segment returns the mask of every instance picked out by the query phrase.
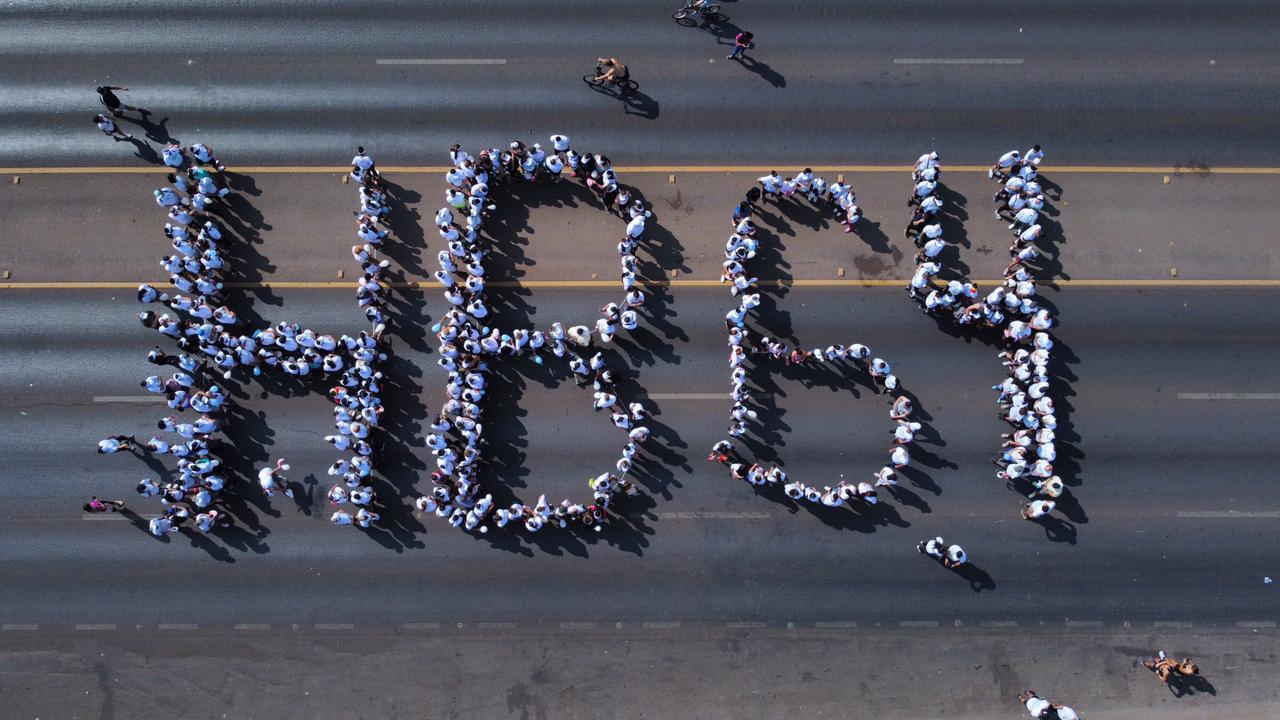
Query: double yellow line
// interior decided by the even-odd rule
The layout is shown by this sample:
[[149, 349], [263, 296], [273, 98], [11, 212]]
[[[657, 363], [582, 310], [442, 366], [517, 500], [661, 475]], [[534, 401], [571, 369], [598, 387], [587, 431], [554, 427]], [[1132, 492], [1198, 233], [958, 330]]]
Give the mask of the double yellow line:
[[[1096, 165], [1062, 166], [1046, 166], [1047, 174], [1069, 173], [1120, 174], [1201, 175], [1279, 175], [1280, 167], [1213, 167], [1199, 168], [1175, 166], [1108, 166]], [[741, 173], [768, 173], [774, 169], [792, 167], [785, 164], [770, 165], [652, 165], [618, 166], [614, 169], [620, 174]], [[87, 166], [83, 167], [68, 166], [64, 167], [0, 167], [0, 175], [152, 174], [161, 175], [170, 172], [170, 168], [154, 166]], [[347, 174], [351, 166], [242, 166], [228, 167], [228, 171], [246, 174]], [[879, 173], [910, 172], [911, 165], [817, 165], [809, 166], [814, 172]], [[391, 174], [431, 174], [448, 172], [450, 166], [379, 166], [381, 172]], [[985, 172], [989, 166], [975, 165], [946, 165], [944, 170], [956, 172]]]
[[[1280, 288], [1280, 279], [1060, 279], [1039, 281], [1041, 286], [1071, 288], [1076, 287], [1159, 288]], [[759, 281], [762, 286], [835, 289], [905, 287], [909, 280], [904, 279], [767, 279]], [[0, 282], [0, 290], [132, 290], [138, 288], [139, 282], [74, 282], [49, 281], [45, 282]], [[530, 280], [526, 281], [495, 281], [487, 283], [488, 287], [501, 288], [558, 289], [619, 288], [619, 280]], [[235, 289], [352, 289], [355, 281], [265, 281], [254, 283], [226, 283], [227, 287]], [[719, 280], [677, 280], [637, 282], [641, 287], [699, 288], [716, 288], [724, 286]], [[388, 282], [393, 289], [439, 289], [437, 282]], [[976, 285], [989, 287], [1002, 283], [1001, 279], [974, 280]], [[163, 290], [168, 281], [152, 280], [151, 284]]]

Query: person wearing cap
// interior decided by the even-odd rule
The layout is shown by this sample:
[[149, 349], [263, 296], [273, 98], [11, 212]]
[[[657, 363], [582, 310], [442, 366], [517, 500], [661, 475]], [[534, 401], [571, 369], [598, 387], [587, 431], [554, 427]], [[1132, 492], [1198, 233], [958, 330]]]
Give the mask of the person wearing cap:
[[935, 150], [920, 156], [917, 161], [913, 169], [913, 180], [918, 182], [921, 178], [921, 173], [929, 169], [937, 170], [940, 166], [938, 154]]

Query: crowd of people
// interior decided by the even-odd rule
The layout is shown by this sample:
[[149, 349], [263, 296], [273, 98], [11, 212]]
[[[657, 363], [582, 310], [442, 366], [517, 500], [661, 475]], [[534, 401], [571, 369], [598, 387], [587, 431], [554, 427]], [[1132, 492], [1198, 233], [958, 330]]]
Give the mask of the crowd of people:
[[[729, 284], [731, 295], [739, 299], [739, 305], [726, 314], [732, 404], [726, 438], [714, 444], [707, 459], [725, 465], [732, 477], [757, 486], [778, 486], [789, 498], [837, 508], [858, 501], [872, 506], [879, 502], [878, 488], [894, 488], [898, 471], [910, 464], [910, 447], [922, 424], [912, 419], [913, 407], [910, 398], [900, 392], [899, 382], [889, 362], [874, 355], [869, 347], [861, 343], [835, 344], [806, 350], [756, 331], [746, 323], [761, 300], [757, 282], [747, 265], [759, 255], [757, 228], [753, 217], [758, 205], [770, 199], [776, 203], [797, 201], [797, 194], [823, 213], [829, 213], [850, 228], [862, 217], [853, 190], [841, 180], [830, 184], [807, 168], [793, 177], [783, 178], [775, 171], [759, 179], [733, 211], [731, 218], [732, 233], [725, 244], [722, 283]], [[749, 433], [751, 423], [759, 419], [759, 411], [752, 405], [747, 362], [775, 361], [844, 373], [850, 371], [866, 373], [879, 392], [889, 397], [893, 439], [885, 464], [871, 476], [873, 481], [841, 481], [833, 485], [816, 485], [789, 478], [777, 463], [766, 468], [742, 452], [735, 443]]]
[[[619, 182], [607, 156], [572, 150], [569, 137], [557, 134], [549, 137], [549, 147], [514, 141], [506, 149], [490, 148], [473, 157], [456, 144], [449, 149], [451, 167], [445, 174], [445, 205], [435, 214], [435, 223], [446, 246], [437, 255], [440, 268], [434, 274], [450, 307], [434, 328], [439, 344], [440, 364], [448, 373], [447, 397], [425, 440], [437, 459], [430, 492], [415, 501], [421, 512], [432, 512], [466, 531], [485, 533], [492, 527], [522, 527], [533, 533], [548, 525], [589, 527], [598, 532], [609, 519], [609, 507], [619, 493], [635, 494], [635, 485], [627, 478], [634, 456], [649, 437], [643, 404], [624, 401], [603, 353], [593, 351], [593, 343], [608, 344], [620, 330], [635, 329], [646, 297], [636, 278], [638, 248], [651, 212]], [[628, 223], [617, 248], [621, 266], [622, 301], [604, 305], [594, 326], [553, 323], [548, 330], [525, 329], [503, 330], [490, 324], [484, 260], [489, 251], [482, 235], [485, 220], [497, 209], [491, 191], [514, 183], [558, 183], [565, 172], [592, 191], [601, 203]], [[532, 506], [518, 502], [500, 508], [478, 482], [483, 440], [482, 407], [488, 384], [489, 363], [501, 356], [527, 355], [540, 364], [548, 353], [564, 360], [580, 386], [593, 385], [593, 409], [609, 413], [613, 424], [628, 436], [615, 467], [588, 479], [592, 499], [584, 504], [568, 499], [552, 504], [543, 494]]]
[[168, 220], [161, 231], [173, 251], [159, 262], [170, 275], [169, 288], [159, 289], [143, 283], [136, 292], [140, 303], [165, 305], [169, 312], [142, 311], [138, 316], [143, 325], [177, 341], [180, 352], [170, 354], [157, 347], [147, 355], [148, 362], [167, 369], [148, 376], [140, 383], [147, 391], [164, 395], [168, 407], [178, 413], [192, 412], [193, 417], [173, 413], [157, 422], [160, 432], [142, 444], [130, 436], [112, 436], [99, 442], [99, 452], [110, 453], [124, 450], [177, 458], [175, 475], [167, 479], [144, 478], [135, 489], [143, 497], [159, 496], [164, 513], [148, 520], [149, 531], [160, 537], [189, 525], [202, 533], [230, 523], [219, 501], [228, 482], [221, 472], [222, 461], [211, 452], [212, 437], [223, 429], [226, 394], [217, 383], [220, 377], [229, 377], [241, 347], [229, 338], [239, 319], [227, 305], [222, 277], [226, 268], [228, 236], [216, 216], [230, 192], [211, 148], [200, 142], [185, 148], [173, 141], [162, 149], [161, 159], [171, 170], [167, 177], [168, 184], [153, 191], [153, 198]]
[[[386, 287], [380, 276], [389, 263], [376, 257], [375, 247], [387, 236], [380, 226], [388, 209], [380, 178], [364, 151], [355, 158], [352, 175], [360, 184], [361, 209], [355, 213], [361, 239], [366, 226], [376, 227], [379, 237], [352, 248], [363, 273], [356, 284], [357, 299], [371, 325], [370, 331], [336, 337], [285, 322], [247, 332], [227, 304], [224, 281], [230, 240], [216, 216], [230, 191], [223, 176], [224, 168], [207, 145], [199, 143], [186, 148], [171, 141], [161, 152], [162, 161], [173, 170], [152, 196], [169, 219], [162, 231], [174, 251], [159, 262], [169, 274], [169, 288], [159, 289], [143, 283], [136, 292], [140, 303], [165, 305], [165, 312], [145, 310], [137, 316], [143, 325], [176, 341], [180, 352], [171, 354], [157, 347], [147, 355], [151, 363], [175, 368], [168, 375], [152, 374], [141, 382], [148, 391], [163, 394], [171, 410], [199, 413], [191, 422], [176, 414], [160, 420], [159, 428], [166, 433], [141, 444], [130, 436], [116, 435], [99, 442], [99, 452], [135, 451], [177, 456], [176, 478], [162, 482], [147, 478], [137, 485], [139, 495], [160, 497], [165, 512], [149, 521], [150, 532], [160, 537], [190, 524], [204, 533], [230, 522], [218, 498], [229, 482], [218, 472], [222, 462], [209, 451], [211, 438], [223, 429], [225, 393], [216, 381], [231, 379], [238, 370], [258, 377], [264, 368], [300, 378], [322, 373], [336, 376], [337, 384], [331, 389], [337, 433], [325, 439], [346, 454], [329, 469], [340, 480], [328, 494], [333, 504], [361, 506], [353, 516], [339, 506], [332, 519], [335, 524], [369, 525], [377, 520], [370, 485], [373, 449], [370, 436], [383, 411], [379, 393], [382, 376], [376, 364], [385, 357], [378, 344], [386, 326], [382, 308]], [[281, 489], [291, 496], [283, 474], [289, 467], [282, 461], [258, 473], [258, 483], [268, 496]]]
[[[1054, 323], [1050, 310], [1037, 301], [1036, 260], [1042, 252], [1037, 243], [1045, 234], [1038, 217], [1046, 205], [1037, 170], [1045, 154], [1037, 144], [1024, 154], [1012, 149], [1000, 156], [986, 174], [1000, 186], [992, 199], [997, 205], [994, 216], [1005, 222], [1013, 237], [1003, 283], [984, 294], [974, 285], [944, 268], [942, 250], [946, 247], [938, 214], [943, 205], [939, 187], [941, 168], [937, 152], [929, 152], [919, 157], [912, 172], [914, 187], [908, 203], [914, 210], [905, 232], [921, 248], [916, 258], [917, 267], [907, 289], [929, 314], [951, 318], [957, 325], [1000, 329], [1005, 347], [999, 357], [1010, 375], [996, 387], [1000, 416], [1012, 426], [994, 463], [1001, 468], [996, 474], [999, 479], [1027, 484], [1032, 491], [1020, 510], [1023, 517], [1032, 520], [1051, 514], [1066, 486], [1054, 470], [1056, 417], [1050, 391], [1050, 356], [1054, 343], [1050, 331]], [[952, 275], [945, 283], [935, 277]]]
[[331, 353], [324, 358], [320, 370], [339, 374], [338, 382], [327, 391], [334, 404], [335, 433], [324, 437], [341, 455], [328, 469], [328, 475], [336, 479], [326, 495], [334, 510], [329, 518], [333, 524], [369, 528], [382, 519], [376, 509], [381, 506], [372, 484], [376, 438], [384, 408], [381, 398], [383, 375], [377, 366], [387, 357], [380, 344], [388, 323], [384, 311], [389, 287], [383, 276], [390, 262], [379, 257], [378, 250], [391, 232], [385, 226], [390, 210], [385, 186], [372, 157], [360, 146], [352, 160], [351, 181], [357, 184], [360, 207], [354, 213], [358, 243], [352, 246], [351, 252], [361, 271], [356, 283], [356, 299], [372, 329], [353, 338], [342, 337], [345, 353]]

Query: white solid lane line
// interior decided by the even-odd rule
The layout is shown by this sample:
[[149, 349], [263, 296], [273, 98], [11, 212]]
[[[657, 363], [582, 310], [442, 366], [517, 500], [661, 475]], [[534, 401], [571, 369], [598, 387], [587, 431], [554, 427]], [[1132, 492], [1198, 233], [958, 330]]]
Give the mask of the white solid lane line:
[[893, 58], [893, 64], [902, 65], [1021, 65], [1025, 61], [1020, 58]]
[[1177, 399], [1182, 400], [1280, 400], [1280, 393], [1177, 393]]
[[374, 62], [378, 65], [505, 65], [507, 61], [501, 58], [415, 58], [393, 59], [378, 59]]

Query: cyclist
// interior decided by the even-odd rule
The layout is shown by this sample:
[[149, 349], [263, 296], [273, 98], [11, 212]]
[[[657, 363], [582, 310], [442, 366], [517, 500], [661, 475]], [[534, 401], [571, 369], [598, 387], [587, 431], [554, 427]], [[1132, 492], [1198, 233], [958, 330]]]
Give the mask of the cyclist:
[[603, 58], [596, 58], [599, 65], [597, 80], [608, 83], [615, 84], [629, 79], [629, 71], [626, 65], [621, 63], [617, 58]]

